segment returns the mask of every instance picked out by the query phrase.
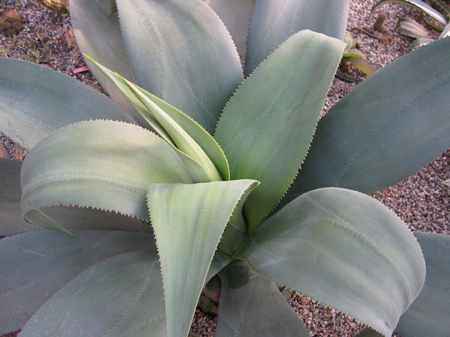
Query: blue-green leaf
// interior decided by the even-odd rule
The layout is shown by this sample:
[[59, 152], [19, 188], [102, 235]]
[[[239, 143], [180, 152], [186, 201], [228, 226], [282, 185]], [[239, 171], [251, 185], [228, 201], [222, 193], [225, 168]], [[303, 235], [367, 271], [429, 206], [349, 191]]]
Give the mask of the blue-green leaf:
[[[77, 45], [83, 53], [92, 57], [110, 69], [112, 69], [131, 81], [135, 81], [133, 73], [129, 65], [126, 50], [125, 50], [117, 11], [112, 12], [111, 3], [116, 1], [106, 0], [72, 0], [69, 4], [71, 21]], [[143, 127], [148, 127], [147, 123], [115, 86], [99, 71], [94, 67], [89, 67], [92, 73], [102, 86], [115, 101], [122, 107]], [[90, 61], [86, 60], [90, 66]]]
[[225, 26], [209, 6], [200, 0], [168, 0], [164, 1], [148, 0], [117, 0], [120, 17], [120, 21], [124, 40], [131, 66], [139, 86], [179, 109], [198, 122], [210, 133], [214, 131], [217, 120], [226, 102], [244, 78], [236, 48]]
[[245, 71], [246, 77], [284, 41], [291, 36], [301, 30], [307, 29], [343, 40], [347, 24], [347, 16], [349, 4], [349, 0], [316, 0], [312, 1], [306, 0], [258, 0], [255, 5], [251, 21], [249, 35]]
[[[61, 288], [88, 268], [110, 257], [135, 250], [144, 249], [156, 256], [156, 249], [152, 233], [134, 233], [103, 231], [90, 231], [81, 230], [72, 232], [78, 237], [77, 239], [51, 231], [38, 231], [17, 235], [0, 240], [0, 283], [1, 287], [0, 298], [0, 335], [20, 329], [41, 306]], [[94, 303], [99, 300], [97, 296], [91, 296], [90, 301]], [[116, 309], [123, 310], [123, 304], [119, 304]], [[114, 290], [121, 294], [124, 288]], [[62, 336], [62, 334], [57, 333], [48, 335], [57, 336]], [[100, 312], [106, 307], [113, 309], [109, 305], [105, 305]], [[81, 312], [91, 313], [84, 308]], [[52, 322], [62, 324], [62, 320]], [[46, 334], [36, 334], [41, 337]], [[72, 297], [70, 301], [77, 299]]]
[[248, 36], [251, 17], [256, 0], [204, 0], [219, 16], [222, 20], [230, 33], [237, 48], [242, 65], [244, 64], [247, 47]]
[[310, 337], [309, 333], [297, 315], [289, 305], [279, 290], [276, 285], [262, 278], [251, 270], [244, 261], [235, 261], [224, 269], [219, 275], [221, 279], [221, 292], [217, 326], [215, 337], [270, 336], [297, 337]]
[[422, 248], [425, 259], [427, 271], [425, 283], [421, 293], [408, 310], [401, 318], [396, 330], [400, 334], [404, 337], [443, 336], [447, 335], [450, 330], [450, 321], [449, 323], [450, 311], [450, 239], [449, 235], [415, 232], [414, 234], [418, 240]]
[[7, 236], [23, 232], [32, 231], [40, 228], [27, 223], [22, 220], [21, 207], [20, 171], [22, 162], [20, 161], [6, 159], [0, 158], [0, 236]]
[[53, 131], [70, 124], [85, 120], [96, 119], [105, 119], [116, 120], [134, 123], [131, 117], [121, 108], [106, 96], [74, 79], [68, 76], [43, 66], [24, 61], [4, 58], [0, 58], [0, 114], [0, 131], [24, 147], [30, 149], [39, 141]]
[[334, 188], [325, 188], [312, 191], [297, 198], [249, 233], [234, 257], [244, 259], [255, 272], [272, 281], [292, 289], [353, 317], [387, 336], [391, 336], [400, 317], [419, 294], [425, 281], [425, 264], [420, 247], [410, 230], [394, 213], [374, 199], [356, 191]]
[[78, 337], [87, 334], [91, 336], [166, 336], [166, 323], [164, 309], [164, 294], [158, 259], [155, 251], [147, 251], [130, 252], [115, 256], [94, 265], [80, 274], [48, 300], [27, 323], [20, 333], [21, 337], [64, 336]]
[[445, 38], [422, 47], [393, 62], [369, 77], [356, 87], [333, 107], [320, 121], [309, 152], [296, 180], [283, 201], [283, 205], [299, 195], [316, 188], [331, 186], [353, 189], [370, 194], [395, 184], [407, 178], [421, 169], [448, 149], [450, 144], [449, 105], [448, 94], [450, 90], [450, 63], [447, 58], [450, 53], [450, 38]]

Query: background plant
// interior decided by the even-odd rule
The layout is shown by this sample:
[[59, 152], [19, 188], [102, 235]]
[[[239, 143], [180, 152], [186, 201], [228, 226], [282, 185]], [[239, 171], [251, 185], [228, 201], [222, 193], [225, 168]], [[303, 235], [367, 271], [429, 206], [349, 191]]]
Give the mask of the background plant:
[[[133, 72], [128, 68], [116, 17], [110, 15], [109, 3], [71, 2], [71, 12], [79, 44], [88, 54], [119, 73], [137, 77], [137, 83], [190, 115], [212, 133], [224, 104], [236, 89], [219, 120], [214, 140], [201, 127], [172, 106], [103, 68], [102, 82], [144, 127], [150, 123], [166, 142], [133, 124], [133, 120], [105, 97], [55, 72], [19, 61], [4, 60], [1, 130], [31, 150], [22, 170], [23, 197], [20, 212], [19, 163], [3, 160], [2, 227], [9, 234], [33, 228], [19, 220], [21, 212], [33, 223], [78, 236], [78, 240], [45, 230], [18, 235], [0, 241], [1, 269], [11, 271], [2, 275], [2, 330], [20, 328], [37, 309], [21, 334], [64, 335], [64, 331], [81, 335], [81, 330], [116, 335], [143, 334], [185, 336], [204, 280], [218, 272], [224, 289], [217, 335], [243, 335], [263, 329], [271, 335], [307, 335], [306, 331], [274, 285], [254, 273], [262, 275], [351, 314], [388, 335], [421, 286], [424, 275], [417, 244], [401, 221], [374, 200], [343, 187], [370, 193], [403, 179], [445, 151], [448, 140], [447, 112], [448, 70], [444, 54], [449, 48], [448, 39], [439, 41], [380, 71], [343, 100], [319, 122], [308, 155], [297, 178], [293, 182], [311, 140], [325, 95], [344, 48], [343, 43], [311, 32], [296, 33], [252, 73], [252, 69], [292, 33], [283, 24], [288, 21], [295, 32], [304, 28], [290, 17], [302, 2], [256, 2], [246, 56], [236, 54], [231, 39], [218, 19], [202, 2], [156, 1], [118, 2], [125, 44]], [[415, 289], [404, 288], [408, 283], [393, 281], [388, 288], [409, 294], [399, 302], [389, 293], [373, 291], [384, 283], [369, 283], [378, 276], [406, 277]], [[324, 8], [335, 14], [338, 9], [345, 14], [346, 2], [336, 3], [336, 9], [322, 1], [300, 12], [321, 28], [327, 25], [311, 17], [314, 10], [329, 24]], [[429, 272], [425, 289], [439, 291], [432, 281], [445, 280], [445, 260], [437, 258], [436, 276]], [[421, 243], [431, 242], [430, 246], [446, 255], [447, 236], [419, 237]], [[344, 14], [323, 32], [342, 38], [346, 22]], [[106, 209], [136, 217], [131, 219], [96, 210], [58, 207], [39, 208], [64, 204]], [[446, 327], [445, 316], [429, 315], [427, 321], [436, 332]], [[442, 293], [439, 302], [420, 296], [421, 308], [436, 308], [437, 303], [448, 303]], [[150, 218], [157, 238], [165, 290], [164, 296], [155, 243], [148, 222]], [[294, 183], [274, 215], [261, 220], [277, 205], [290, 183]], [[97, 118], [121, 120], [83, 122], [52, 132], [70, 123]], [[240, 13], [249, 13], [242, 2], [230, 8]], [[252, 74], [242, 85], [241, 62], [246, 64], [245, 73]], [[386, 256], [399, 261], [400, 271], [385, 261]], [[405, 325], [414, 331], [425, 328], [423, 322]], [[206, 272], [221, 235], [222, 239], [207, 276]], [[420, 61], [423, 67], [412, 75], [409, 68]], [[246, 29], [231, 34], [246, 40]], [[277, 13], [278, 23], [262, 13]], [[195, 264], [181, 261], [193, 253]], [[206, 115], [210, 105], [217, 107], [217, 113]], [[64, 95], [67, 90], [79, 92], [79, 97]], [[245, 310], [241, 300], [259, 312]], [[159, 42], [158, 47], [148, 45], [148, 39]], [[389, 305], [400, 309], [389, 314]], [[219, 4], [210, 3], [220, 15]], [[272, 35], [260, 28], [269, 26]], [[375, 255], [367, 246], [377, 247]], [[225, 151], [225, 159], [215, 139]], [[233, 213], [226, 231], [221, 233]], [[114, 90], [113, 82], [122, 90]]]
[[[341, 62], [341, 66], [346, 73], [349, 64], [350, 64], [365, 74], [369, 76], [373, 74], [374, 70], [372, 66], [365, 60], [364, 54], [355, 48], [358, 42], [358, 39], [353, 39], [350, 33], [347, 32], [345, 36], [344, 41], [346, 44], [342, 58]], [[363, 80], [361, 78], [351, 77], [338, 70], [335, 74], [341, 79], [353, 82], [360, 82]]]
[[[381, 0], [373, 7], [370, 16], [374, 14], [378, 8], [388, 3], [399, 3], [414, 7], [420, 10], [424, 13], [432, 17], [438, 23], [436, 24], [430, 20], [425, 15], [424, 19], [428, 26], [441, 33], [439, 37], [442, 38], [448, 36], [450, 32], [450, 28], [449, 24], [450, 18], [450, 8], [444, 1], [438, 0], [430, 0], [428, 1], [433, 7], [421, 0]], [[411, 17], [405, 17], [400, 19], [398, 23], [401, 27], [402, 34], [418, 39], [411, 45], [414, 47], [421, 44], [433, 42], [432, 33]]]

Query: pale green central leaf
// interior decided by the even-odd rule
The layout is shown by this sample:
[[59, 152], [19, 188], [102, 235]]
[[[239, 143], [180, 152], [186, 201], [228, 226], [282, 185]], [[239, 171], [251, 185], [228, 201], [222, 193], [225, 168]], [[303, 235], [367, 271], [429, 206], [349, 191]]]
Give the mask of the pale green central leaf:
[[[117, 74], [91, 59], [87, 56], [102, 72], [105, 75], [115, 84], [143, 117], [163, 139], [175, 148], [199, 163], [203, 168], [206, 174], [205, 178], [196, 180], [200, 182], [215, 181], [224, 179], [229, 181], [229, 170], [227, 161], [222, 151], [215, 140], [197, 123], [192, 119], [179, 110]], [[198, 175], [199, 176], [198, 172], [191, 172]]]
[[258, 183], [253, 180], [238, 180], [234, 181], [216, 182], [194, 184], [153, 184], [148, 187], [149, 209], [150, 215], [156, 238], [161, 264], [165, 293], [168, 333], [169, 337], [183, 337], [187, 335], [200, 293], [204, 285], [208, 270], [220, 238], [229, 219], [237, 204], [246, 190], [254, 188]]

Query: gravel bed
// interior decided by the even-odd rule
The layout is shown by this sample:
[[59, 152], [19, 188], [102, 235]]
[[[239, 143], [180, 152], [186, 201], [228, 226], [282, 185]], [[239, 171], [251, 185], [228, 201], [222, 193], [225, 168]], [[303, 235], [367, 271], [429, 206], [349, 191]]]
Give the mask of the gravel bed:
[[[25, 6], [20, 3], [9, 0], [6, 5], [9, 10], [16, 7], [25, 20], [23, 29], [18, 36], [6, 37], [0, 34], [0, 57], [18, 58], [40, 63], [73, 77], [101, 91], [102, 89], [90, 72], [84, 72], [74, 75], [73, 70], [86, 65], [71, 34], [70, 17], [65, 13], [54, 12], [34, 0]], [[450, 234], [449, 223], [449, 212], [450, 188], [442, 184], [443, 180], [450, 179], [450, 151], [447, 151], [428, 166], [413, 176], [394, 186], [374, 194], [374, 197], [392, 210], [413, 230]], [[360, 31], [359, 28], [373, 27], [377, 15], [368, 21], [369, 11], [376, 2], [375, 0], [351, 0], [348, 24], [348, 31], [359, 40], [357, 47], [365, 54], [369, 63], [377, 70], [404, 55], [407, 51], [412, 39], [400, 35], [396, 27], [398, 18], [408, 15], [420, 20], [422, 14], [416, 10], [396, 4], [383, 6], [382, 11], [387, 15], [383, 33], [374, 32], [375, 38]], [[351, 318], [299, 294], [294, 294], [288, 301], [304, 322], [312, 336], [355, 336], [364, 328], [362, 324]], [[192, 326], [193, 331], [203, 336], [214, 336], [216, 316], [203, 313], [197, 308]], [[356, 84], [335, 79], [325, 102], [323, 113], [327, 112], [336, 102], [347, 94]], [[4, 135], [0, 134], [1, 141], [10, 157], [14, 158], [14, 143]], [[363, 76], [359, 71], [351, 70], [351, 76]]]

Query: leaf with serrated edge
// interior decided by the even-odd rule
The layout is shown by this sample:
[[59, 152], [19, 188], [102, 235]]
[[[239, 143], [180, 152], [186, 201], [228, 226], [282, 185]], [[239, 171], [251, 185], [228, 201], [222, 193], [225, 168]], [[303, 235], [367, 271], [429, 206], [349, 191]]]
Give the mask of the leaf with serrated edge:
[[243, 66], [244, 64], [247, 47], [248, 34], [251, 16], [256, 0], [203, 0], [220, 16], [231, 35], [238, 51]]
[[231, 216], [223, 233], [220, 242], [218, 246], [218, 250], [220, 250], [226, 254], [231, 256], [235, 252], [239, 245], [245, 237], [248, 231], [248, 226], [243, 214], [243, 207], [248, 197], [253, 191], [253, 189], [248, 189], [242, 196]]
[[228, 255], [224, 253], [219, 249], [217, 249], [211, 262], [209, 270], [207, 276], [205, 280], [205, 284], [213, 277], [218, 273], [226, 266], [234, 260]]
[[[114, 230], [139, 231], [150, 231], [150, 225], [146, 222], [110, 212], [101, 211], [88, 208], [72, 207], [47, 207], [45, 212], [52, 220], [66, 229], [91, 229]], [[23, 232], [39, 230], [41, 228], [22, 221], [21, 205], [20, 170], [22, 162], [20, 161], [5, 159], [0, 159], [0, 187], [1, 191], [0, 196], [0, 236], [7, 236]]]
[[29, 62], [4, 58], [0, 58], [0, 114], [0, 131], [25, 148], [30, 149], [39, 141], [50, 133], [69, 124], [91, 119], [110, 119], [134, 123], [133, 119], [121, 108], [109, 98], [90, 87], [66, 75], [43, 66]]
[[254, 271], [274, 282], [281, 284], [355, 318], [387, 336], [391, 336], [401, 315], [415, 299], [422, 288], [425, 278], [425, 265], [419, 244], [405, 224], [392, 212], [373, 198], [355, 191], [335, 188], [323, 188], [306, 193], [293, 201], [253, 230], [243, 242], [234, 257], [244, 259]]
[[[17, 235], [0, 240], [0, 267], [4, 272], [0, 273], [0, 284], [2, 284], [2, 291], [0, 295], [0, 335], [19, 330], [42, 305], [66, 284], [86, 269], [110, 257], [127, 252], [141, 249], [150, 250], [156, 253], [154, 238], [152, 233], [132, 233], [112, 231], [97, 231], [77, 230], [73, 232], [77, 239], [54, 232], [44, 230]], [[52, 336], [61, 336], [61, 334], [55, 334]], [[116, 291], [122, 292], [123, 288]], [[122, 304], [117, 306], [123, 308]]]
[[[121, 74], [129, 80], [134, 81], [134, 76], [128, 62], [126, 50], [125, 50], [117, 11], [112, 14], [110, 2], [116, 2], [109, 0], [76, 0], [69, 2], [71, 21], [75, 38], [78, 46], [83, 54], [87, 54], [94, 58], [109, 68]], [[115, 86], [99, 71], [95, 67], [91, 67], [90, 61], [86, 60], [92, 73], [111, 97], [115, 101], [127, 111], [137, 122], [140, 126], [147, 127], [147, 123]]]
[[148, 92], [140, 88], [138, 88], [142, 94], [151, 100], [165, 112], [179, 125], [185, 130], [207, 155], [213, 163], [222, 176], [222, 180], [230, 180], [230, 175], [228, 162], [223, 151], [213, 137], [200, 125], [191, 118], [172, 106]]
[[195, 120], [212, 134], [220, 114], [228, 99], [243, 80], [243, 74], [236, 48], [229, 33], [222, 22], [209, 6], [202, 1], [168, 0], [163, 1], [149, 0], [118, 0], [117, 5], [119, 10], [122, 32], [130, 63], [139, 86], [179, 109]]
[[251, 21], [249, 35], [245, 71], [245, 76], [247, 76], [268, 56], [285, 40], [297, 32], [305, 29], [310, 30], [343, 40], [347, 24], [347, 16], [349, 5], [349, 0], [337, 0], [333, 1], [325, 0], [258, 0], [255, 5]]
[[257, 225], [278, 203], [294, 179], [310, 144], [324, 101], [345, 47], [344, 42], [310, 31], [303, 31], [294, 35], [279, 47], [241, 86], [227, 104], [217, 126], [215, 137], [227, 156], [230, 165], [231, 179], [255, 179], [261, 182], [261, 186], [250, 195], [244, 207], [250, 229]]
[[161, 137], [181, 151], [195, 160], [202, 165], [207, 172], [209, 181], [216, 180], [222, 180], [221, 176], [229, 179], [229, 170], [227, 161], [222, 151], [215, 140], [196, 122], [177, 109], [148, 92], [130, 82], [91, 59], [91, 60], [108, 78], [112, 80]]
[[[121, 254], [105, 260], [94, 265], [75, 278], [48, 300], [25, 325], [20, 334], [25, 337], [58, 336], [81, 336], [87, 334], [91, 336], [164, 336], [166, 332], [166, 322], [164, 312], [164, 295], [161, 276], [156, 251], [136, 251]], [[48, 324], [41, 324], [44, 320]]]
[[442, 336], [446, 336], [450, 330], [450, 324], [449, 320], [450, 314], [450, 285], [448, 281], [450, 278], [450, 235], [416, 232], [414, 234], [418, 240], [422, 248], [427, 268], [427, 273], [425, 283], [421, 293], [406, 312], [400, 319], [396, 331], [404, 337]]
[[449, 111], [448, 96], [450, 89], [450, 63], [447, 58], [450, 53], [450, 38], [439, 40], [418, 49], [393, 62], [367, 78], [334, 106], [319, 122], [310, 150], [298, 175], [282, 204], [286, 203], [303, 193], [317, 188], [333, 186], [351, 189], [370, 194], [396, 184], [414, 174], [439, 156], [449, 148], [448, 115]]
[[235, 207], [247, 189], [253, 189], [258, 183], [253, 180], [236, 180], [194, 184], [153, 184], [148, 187], [149, 211], [157, 243], [161, 264], [164, 286], [168, 332], [169, 337], [187, 335], [192, 320], [199, 296], [204, 285], [211, 261], [224, 229]]
[[87, 55], [83, 55], [96, 67], [93, 68], [100, 70], [103, 75], [111, 81], [114, 85], [125, 97], [134, 107], [142, 117], [153, 129], [157, 134], [167, 142], [172, 145], [174, 145], [173, 141], [167, 133], [163, 126], [154, 117], [148, 110], [144, 104], [135, 94], [127, 83], [124, 77], [120, 76], [116, 73], [107, 68], [93, 59]]
[[262, 278], [252, 271], [244, 261], [235, 261], [219, 273], [221, 280], [221, 288], [220, 303], [217, 326], [215, 337], [265, 336], [304, 337], [310, 337], [309, 333], [297, 315], [287, 302], [279, 290], [276, 285]]
[[23, 218], [26, 221], [31, 224], [47, 229], [59, 232], [60, 233], [75, 237], [71, 232], [67, 230], [63, 227], [50, 218], [43, 212], [39, 209], [31, 209], [24, 213]]
[[52, 133], [33, 148], [27, 156], [22, 166], [22, 212], [26, 213], [37, 208], [55, 205], [74, 205], [98, 208], [121, 213], [142, 219], [149, 220], [146, 204], [147, 186], [152, 183], [193, 183], [189, 172], [175, 151], [163, 140], [149, 131], [135, 125], [111, 121], [98, 120], [78, 123]]

